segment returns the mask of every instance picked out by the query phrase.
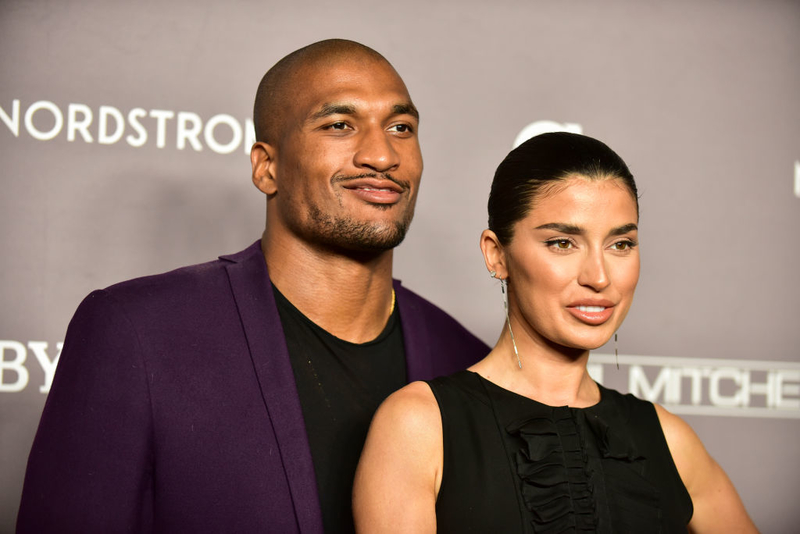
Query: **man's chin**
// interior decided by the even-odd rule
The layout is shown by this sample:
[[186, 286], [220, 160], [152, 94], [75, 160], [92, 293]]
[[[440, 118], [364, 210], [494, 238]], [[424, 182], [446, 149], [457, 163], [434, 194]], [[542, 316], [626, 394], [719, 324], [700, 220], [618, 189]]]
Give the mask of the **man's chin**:
[[319, 212], [312, 210], [310, 215], [317, 228], [312, 232], [316, 234], [317, 240], [331, 248], [359, 252], [378, 253], [393, 249], [404, 240], [410, 221], [410, 217], [397, 221], [360, 221], [348, 218], [335, 218], [322, 216]]
[[356, 252], [375, 253], [385, 252], [393, 249], [402, 243], [406, 234], [406, 228], [400, 224], [392, 228], [374, 229], [364, 231], [350, 232], [346, 234], [336, 236], [332, 241], [342, 249], [349, 250]]

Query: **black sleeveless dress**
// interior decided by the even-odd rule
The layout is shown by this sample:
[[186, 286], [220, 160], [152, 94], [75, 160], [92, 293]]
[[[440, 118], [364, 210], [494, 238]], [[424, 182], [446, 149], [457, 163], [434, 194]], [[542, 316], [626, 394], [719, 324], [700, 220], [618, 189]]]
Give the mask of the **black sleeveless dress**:
[[651, 403], [600, 386], [601, 402], [589, 408], [551, 407], [506, 390], [469, 371], [464, 371], [428, 382], [440, 406], [443, 428], [444, 461], [442, 482], [436, 505], [438, 531], [446, 533], [475, 532], [509, 533], [552, 532], [649, 533], [685, 532], [693, 511], [691, 499], [680, 478], [671, 456], [654, 407]]

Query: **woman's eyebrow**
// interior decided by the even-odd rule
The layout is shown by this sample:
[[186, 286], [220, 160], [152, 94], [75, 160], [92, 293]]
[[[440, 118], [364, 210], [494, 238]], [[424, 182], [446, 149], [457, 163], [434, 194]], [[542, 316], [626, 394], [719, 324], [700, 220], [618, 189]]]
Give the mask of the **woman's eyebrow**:
[[612, 230], [609, 234], [611, 236], [616, 236], [625, 234], [634, 231], [638, 231], [638, 227], [635, 223], [631, 223], [619, 227]]
[[[558, 232], [570, 235], [581, 235], [585, 233], [584, 229], [575, 225], [563, 223], [546, 223], [535, 228], [538, 230], [554, 230]], [[621, 235], [638, 230], [638, 226], [634, 223], [630, 223], [613, 229], [609, 232], [609, 236], [616, 236]]]
[[584, 229], [580, 227], [574, 225], [562, 223], [546, 223], [535, 228], [538, 230], [555, 230], [562, 233], [566, 234], [575, 235], [579, 235], [584, 233]]

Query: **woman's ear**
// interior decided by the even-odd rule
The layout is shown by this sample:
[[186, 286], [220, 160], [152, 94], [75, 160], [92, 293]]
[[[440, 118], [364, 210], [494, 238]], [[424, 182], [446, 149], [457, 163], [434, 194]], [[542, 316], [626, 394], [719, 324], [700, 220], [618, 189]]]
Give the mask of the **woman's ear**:
[[263, 142], [257, 142], [252, 146], [250, 155], [252, 171], [252, 180], [255, 186], [268, 196], [276, 194], [278, 188], [275, 176], [275, 150], [273, 146]]
[[505, 252], [504, 248], [495, 234], [492, 230], [487, 229], [482, 232], [480, 239], [480, 247], [484, 257], [486, 267], [490, 273], [495, 272], [494, 277], [498, 279], [506, 279], [508, 276], [508, 271]]

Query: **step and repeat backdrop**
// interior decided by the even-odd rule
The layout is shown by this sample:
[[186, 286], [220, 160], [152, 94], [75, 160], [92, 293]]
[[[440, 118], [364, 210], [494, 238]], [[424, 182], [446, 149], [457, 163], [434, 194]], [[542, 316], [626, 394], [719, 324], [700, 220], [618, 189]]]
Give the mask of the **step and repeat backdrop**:
[[67, 324], [80, 300], [90, 291], [126, 279], [203, 261], [243, 248], [261, 236], [265, 198], [251, 185], [248, 152], [253, 140], [251, 108], [262, 73], [288, 52], [323, 38], [342, 37], [361, 41], [387, 56], [404, 79], [422, 116], [420, 135], [426, 165], [416, 216], [408, 237], [395, 254], [395, 277], [449, 311], [490, 345], [497, 339], [504, 319], [499, 285], [485, 273], [477, 239], [486, 222], [486, 201], [494, 168], [518, 140], [549, 129], [581, 132], [605, 141], [626, 159], [640, 186], [642, 275], [634, 305], [619, 335], [617, 360], [612, 344], [592, 354], [591, 374], [605, 384], [660, 403], [686, 418], [734, 481], [751, 515], [764, 532], [790, 533], [800, 522], [800, 191], [800, 3], [786, 0], [565, 1], [409, 1], [402, 3], [278, 1], [153, 1], [4, 0], [0, 5], [0, 305], [0, 532], [13, 530], [28, 452], [58, 361]]

